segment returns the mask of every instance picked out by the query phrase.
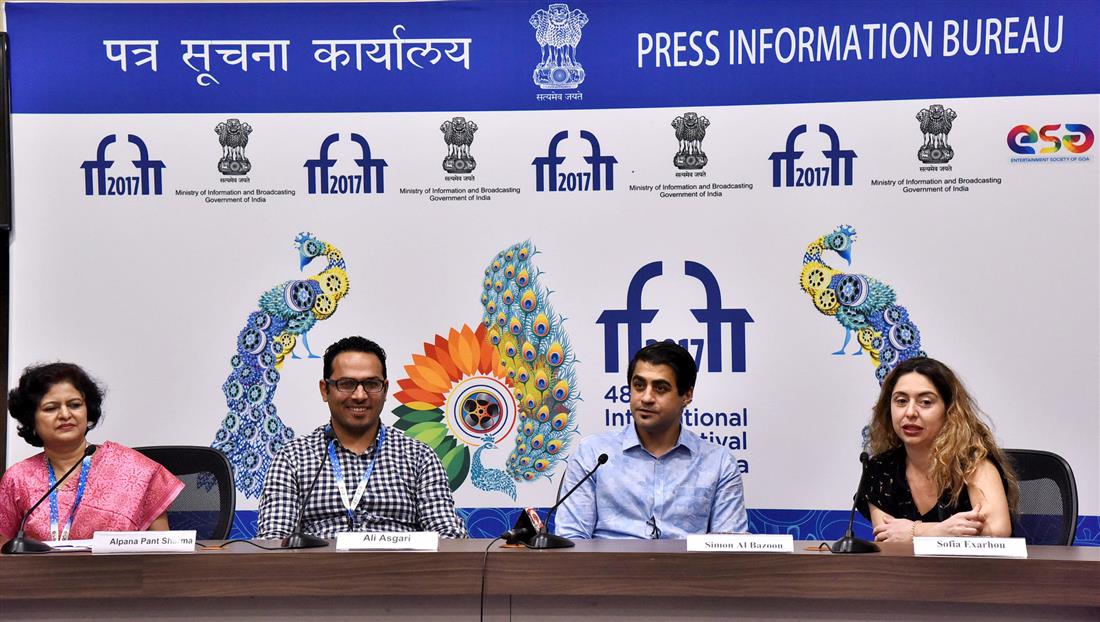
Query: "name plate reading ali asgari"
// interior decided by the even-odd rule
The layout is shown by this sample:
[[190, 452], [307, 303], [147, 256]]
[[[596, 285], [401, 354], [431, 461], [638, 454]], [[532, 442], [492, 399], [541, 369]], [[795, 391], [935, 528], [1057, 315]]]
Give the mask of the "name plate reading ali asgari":
[[346, 532], [337, 534], [336, 541], [336, 550], [419, 550], [434, 551], [438, 550], [439, 536], [436, 532]]

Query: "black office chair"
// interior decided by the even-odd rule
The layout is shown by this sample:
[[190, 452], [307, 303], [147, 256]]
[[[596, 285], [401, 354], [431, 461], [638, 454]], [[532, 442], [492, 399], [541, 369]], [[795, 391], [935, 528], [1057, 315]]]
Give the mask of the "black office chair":
[[1072, 545], [1075, 537], [1078, 507], [1076, 483], [1071, 467], [1063, 458], [1054, 453], [1036, 450], [1006, 449], [1005, 452], [1012, 462], [1019, 480], [1020, 492], [1019, 510], [1014, 527], [1015, 535], [1025, 537], [1028, 544], [1037, 545]]
[[139, 452], [162, 465], [185, 484], [185, 488], [169, 508], [168, 515], [171, 528], [177, 530], [196, 530], [196, 537], [201, 540], [223, 540], [227, 538], [231, 528], [235, 509], [235, 491], [232, 467], [227, 458], [218, 450], [201, 446], [156, 446], [134, 448]]

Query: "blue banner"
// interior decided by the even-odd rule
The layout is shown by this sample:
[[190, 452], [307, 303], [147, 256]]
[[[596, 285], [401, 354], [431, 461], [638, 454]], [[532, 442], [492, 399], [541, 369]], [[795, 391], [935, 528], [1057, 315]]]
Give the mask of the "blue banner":
[[825, 2], [618, 2], [590, 0], [581, 3], [499, 2], [323, 4], [15, 4], [6, 7], [11, 43], [13, 107], [15, 113], [298, 112], [593, 109], [1071, 94], [1100, 93], [1100, 4], [1093, 2], [927, 2], [902, 5], [871, 1]]

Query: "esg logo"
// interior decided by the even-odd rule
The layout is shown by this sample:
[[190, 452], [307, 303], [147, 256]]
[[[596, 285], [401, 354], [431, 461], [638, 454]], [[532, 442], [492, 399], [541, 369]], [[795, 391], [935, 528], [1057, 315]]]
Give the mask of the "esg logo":
[[[1083, 124], [1064, 124], [1068, 133], [1059, 136], [1052, 133], [1060, 128], [1062, 124], [1043, 125], [1037, 133], [1030, 125], [1022, 124], [1012, 128], [1007, 135], [1007, 145], [1014, 153], [1029, 155], [1038, 153], [1043, 154], [1054, 153], [1063, 147], [1071, 153], [1083, 153], [1089, 150], [1094, 142], [1094, 134], [1090, 127]], [[1043, 147], [1038, 152], [1032, 146], [1040, 141], [1051, 144]]]

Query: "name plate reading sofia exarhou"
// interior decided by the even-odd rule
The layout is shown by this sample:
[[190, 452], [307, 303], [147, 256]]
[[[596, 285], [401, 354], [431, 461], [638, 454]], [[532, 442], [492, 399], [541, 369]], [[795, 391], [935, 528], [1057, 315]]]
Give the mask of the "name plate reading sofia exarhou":
[[707, 534], [703, 535], [688, 535], [687, 540], [687, 551], [724, 552], [755, 552], [792, 553], [794, 549], [793, 536], [786, 534]]
[[417, 550], [434, 551], [438, 550], [439, 536], [436, 532], [346, 532], [336, 534], [336, 550]]
[[1010, 558], [1028, 558], [1025, 538], [969, 537], [914, 537], [914, 555], [933, 556], [1003, 557]]
[[195, 551], [196, 539], [196, 530], [179, 530], [177, 531], [98, 531], [93, 534], [91, 548], [92, 554], [111, 553], [190, 552]]

